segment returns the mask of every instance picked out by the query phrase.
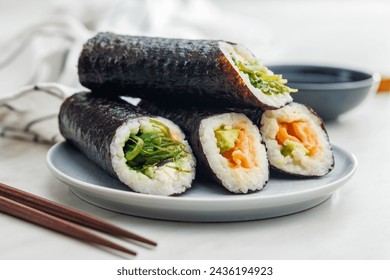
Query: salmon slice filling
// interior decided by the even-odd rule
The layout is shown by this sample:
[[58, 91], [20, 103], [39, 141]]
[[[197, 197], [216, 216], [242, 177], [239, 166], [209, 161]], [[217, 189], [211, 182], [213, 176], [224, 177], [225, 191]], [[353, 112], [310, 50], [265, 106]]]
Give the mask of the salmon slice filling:
[[[231, 168], [245, 168], [247, 169], [252, 168], [257, 165], [254, 154], [253, 139], [249, 137], [245, 127], [238, 126], [238, 127], [233, 128], [226, 130], [232, 132], [236, 133], [232, 133], [234, 138], [233, 141], [230, 139], [233, 146], [226, 149], [221, 149], [221, 145], [219, 145], [220, 150], [222, 156], [228, 160], [229, 166]], [[224, 127], [220, 127], [219, 129], [227, 129]], [[216, 134], [218, 130], [215, 131]]]
[[304, 121], [294, 121], [292, 122], [278, 122], [279, 128], [278, 133], [277, 131], [276, 139], [279, 145], [283, 146], [281, 151], [283, 155], [288, 156], [286, 155], [292, 156], [291, 152], [292, 146], [287, 144], [292, 143], [302, 144], [307, 151], [307, 155], [312, 156], [317, 154], [319, 150], [319, 145], [318, 140], [316, 135], [310, 128], [308, 123]]

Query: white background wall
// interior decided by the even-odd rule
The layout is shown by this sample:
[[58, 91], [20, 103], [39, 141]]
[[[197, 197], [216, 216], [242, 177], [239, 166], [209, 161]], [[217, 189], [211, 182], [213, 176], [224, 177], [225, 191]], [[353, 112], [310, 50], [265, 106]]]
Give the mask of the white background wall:
[[153, 35], [199, 38], [218, 38], [241, 42], [246, 45], [266, 63], [317, 63], [357, 67], [390, 75], [390, 1], [371, 0], [367, 1], [340, 0], [322, 1], [299, 0], [291, 1], [285, 0], [269, 1], [243, 0], [239, 1], [213, 0], [184, 1], [176, 0], [125, 1], [111, 0], [89, 1], [72, 0], [68, 1], [48, 0], [23, 1], [17, 0], [0, 0], [0, 42], [4, 42], [19, 31], [30, 25], [48, 18], [66, 14], [76, 17], [92, 29], [111, 29], [123, 32]]

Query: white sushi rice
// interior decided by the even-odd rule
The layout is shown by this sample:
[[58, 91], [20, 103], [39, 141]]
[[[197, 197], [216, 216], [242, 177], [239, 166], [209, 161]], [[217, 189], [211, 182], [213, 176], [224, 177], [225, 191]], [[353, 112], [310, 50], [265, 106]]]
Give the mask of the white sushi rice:
[[[248, 88], [255, 96], [259, 101], [272, 107], [279, 108], [289, 103], [293, 100], [290, 94], [286, 93], [282, 94], [274, 94], [268, 95], [264, 93], [259, 89], [253, 86], [250, 81], [248, 75], [244, 73], [237, 67], [232, 58], [232, 57], [236, 57], [239, 61], [252, 61], [257, 59], [247, 48], [242, 45], [233, 45], [226, 42], [220, 41], [219, 43], [220, 49], [225, 56], [242, 79]], [[274, 73], [268, 69], [269, 75]]]
[[[308, 176], [321, 176], [327, 174], [332, 168], [334, 162], [332, 149], [327, 135], [322, 126], [322, 121], [318, 116], [314, 114], [304, 105], [296, 103], [292, 103], [284, 107], [276, 110], [269, 110], [264, 112], [261, 121], [261, 126], [260, 130], [266, 144], [268, 157], [271, 165], [283, 171], [293, 174]], [[292, 156], [284, 156], [281, 152], [282, 147], [276, 139], [279, 128], [278, 122], [293, 122], [295, 121], [301, 121], [305, 122], [309, 125], [310, 129], [317, 137], [319, 147], [318, 152], [313, 155], [308, 155], [304, 149], [294, 149]]]
[[[199, 129], [199, 135], [201, 144], [203, 151], [212, 170], [216, 177], [221, 181], [223, 186], [230, 191], [236, 193], [245, 193], [262, 189], [267, 182], [269, 177], [269, 173], [268, 162], [265, 149], [258, 129], [244, 114], [234, 113], [226, 113], [224, 114], [212, 116], [202, 120]], [[227, 159], [220, 154], [220, 150], [217, 145], [217, 140], [214, 131], [223, 125], [234, 128], [239, 127], [244, 127], [247, 132], [248, 137], [251, 137], [253, 142], [253, 157], [257, 166], [250, 168], [245, 168], [241, 167], [231, 168]]]
[[172, 166], [174, 163], [170, 162], [159, 167], [151, 167], [148, 173], [152, 174], [151, 178], [137, 171], [133, 170], [126, 164], [126, 160], [123, 148], [131, 133], [138, 133], [141, 127], [150, 126], [149, 117], [140, 117], [142, 118], [130, 119], [117, 129], [110, 146], [110, 150], [112, 166], [120, 181], [135, 191], [140, 193], [167, 196], [175, 194], [180, 194], [190, 187], [195, 175], [195, 161], [190, 147], [179, 127], [169, 120], [159, 117], [152, 118], [166, 125], [170, 130], [172, 135], [176, 136], [178, 141], [182, 143], [186, 146], [186, 151], [189, 153], [176, 162], [176, 167], [182, 170], [189, 170], [192, 172], [182, 172], [174, 168], [168, 167], [168, 165]]

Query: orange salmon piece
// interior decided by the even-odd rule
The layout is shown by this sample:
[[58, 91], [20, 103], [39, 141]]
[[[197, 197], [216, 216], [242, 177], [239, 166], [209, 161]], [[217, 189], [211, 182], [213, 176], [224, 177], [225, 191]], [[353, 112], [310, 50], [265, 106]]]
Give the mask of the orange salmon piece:
[[296, 121], [289, 123], [285, 122], [279, 123], [279, 129], [276, 138], [277, 142], [282, 146], [286, 140], [294, 141], [295, 142], [302, 143], [306, 149], [308, 149], [311, 155], [315, 155], [318, 151], [318, 140], [316, 136], [310, 128], [306, 122], [300, 121]]
[[222, 153], [222, 156], [228, 159], [229, 165], [232, 168], [237, 168], [241, 167], [246, 168], [251, 168], [255, 165], [253, 158], [253, 146], [252, 139], [246, 136], [246, 132], [240, 128], [240, 131], [234, 147], [228, 151]]

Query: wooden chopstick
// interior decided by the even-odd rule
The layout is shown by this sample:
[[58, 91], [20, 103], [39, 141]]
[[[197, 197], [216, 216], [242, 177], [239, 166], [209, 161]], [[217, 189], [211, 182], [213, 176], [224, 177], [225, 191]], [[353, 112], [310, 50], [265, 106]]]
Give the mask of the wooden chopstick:
[[378, 93], [390, 93], [390, 76], [382, 76], [382, 78], [380, 84], [378, 88]]
[[51, 215], [33, 208], [7, 198], [0, 195], [0, 211], [25, 220], [39, 225], [44, 227], [64, 234], [75, 238], [94, 243], [130, 254], [131, 255], [136, 255], [135, 252], [119, 245], [103, 238], [88, 231], [78, 225], [68, 221]]
[[133, 233], [118, 227], [103, 220], [85, 213], [55, 202], [43, 198], [21, 190], [4, 184], [0, 182], [0, 196], [2, 196], [18, 202], [54, 216], [91, 228], [113, 235], [121, 237], [124, 237], [153, 246], [157, 246], [157, 243]]

